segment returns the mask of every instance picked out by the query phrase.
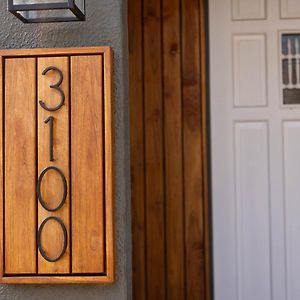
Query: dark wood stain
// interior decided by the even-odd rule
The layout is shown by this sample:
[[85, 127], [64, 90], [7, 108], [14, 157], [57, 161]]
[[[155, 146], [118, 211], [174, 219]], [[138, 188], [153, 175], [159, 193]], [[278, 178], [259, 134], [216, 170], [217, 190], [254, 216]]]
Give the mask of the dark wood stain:
[[129, 37], [130, 95], [131, 153], [132, 213], [133, 255], [133, 300], [192, 300], [211, 300], [209, 216], [206, 110], [206, 59], [205, 0], [128, 0]]

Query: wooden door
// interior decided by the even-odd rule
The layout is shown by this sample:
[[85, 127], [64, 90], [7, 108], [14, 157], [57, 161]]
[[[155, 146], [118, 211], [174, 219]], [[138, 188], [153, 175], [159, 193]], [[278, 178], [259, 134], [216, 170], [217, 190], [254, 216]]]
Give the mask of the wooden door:
[[133, 298], [137, 300], [154, 300], [211, 299], [210, 290], [209, 206], [208, 197], [206, 104], [205, 3], [201, 0], [129, 0], [129, 36], [131, 143], [133, 259]]

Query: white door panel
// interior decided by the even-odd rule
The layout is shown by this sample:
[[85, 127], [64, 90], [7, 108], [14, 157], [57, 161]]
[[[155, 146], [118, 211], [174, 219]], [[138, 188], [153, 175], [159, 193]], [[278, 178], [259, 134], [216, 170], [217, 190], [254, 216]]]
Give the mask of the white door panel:
[[281, 17], [284, 18], [299, 18], [300, 16], [300, 4], [299, 0], [281, 0]]
[[[282, 0], [257, 1], [247, 0], [209, 0], [210, 34], [211, 137], [212, 155], [213, 240], [214, 252], [214, 282], [216, 300], [300, 300], [300, 105], [283, 105], [283, 95], [281, 41], [281, 32], [295, 31], [300, 34], [300, 15], [296, 14], [300, 1]], [[288, 69], [292, 73], [298, 74], [296, 70]]]
[[268, 141], [269, 133], [267, 121], [244, 122], [239, 121], [234, 123], [234, 154], [235, 176], [235, 212], [236, 226], [235, 230], [236, 234], [237, 276], [238, 291], [239, 299], [251, 300], [256, 299], [270, 299], [271, 292], [270, 285], [270, 218], [269, 167], [269, 161], [268, 157], [269, 149]]
[[267, 80], [266, 71], [266, 57], [265, 36], [264, 34], [250, 35], [249, 34], [243, 35], [233, 35], [233, 74], [234, 96], [234, 107], [244, 107], [267, 106], [266, 78]]
[[250, 1], [246, 0], [233, 0], [232, 11], [232, 17], [234, 20], [253, 19], [264, 19], [265, 17], [265, 0], [254, 0]]

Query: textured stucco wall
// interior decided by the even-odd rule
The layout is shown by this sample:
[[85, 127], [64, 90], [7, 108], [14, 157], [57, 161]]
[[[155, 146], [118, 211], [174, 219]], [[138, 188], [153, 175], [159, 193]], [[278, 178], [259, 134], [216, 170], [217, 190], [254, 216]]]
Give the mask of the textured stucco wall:
[[114, 300], [131, 299], [131, 268], [130, 203], [129, 172], [129, 128], [128, 124], [127, 71], [127, 0], [87, 0], [87, 21], [82, 23], [38, 24], [23, 24], [6, 10], [6, 0], [0, 0], [0, 48], [34, 48], [108, 45], [113, 47], [114, 53], [115, 110], [116, 184], [116, 196], [115, 201], [117, 273], [117, 282], [110, 286], [84, 285], [66, 285], [62, 286], [38, 285], [31, 285], [27, 286], [21, 285], [0, 285], [0, 300], [61, 300], [90, 300], [97, 299]]

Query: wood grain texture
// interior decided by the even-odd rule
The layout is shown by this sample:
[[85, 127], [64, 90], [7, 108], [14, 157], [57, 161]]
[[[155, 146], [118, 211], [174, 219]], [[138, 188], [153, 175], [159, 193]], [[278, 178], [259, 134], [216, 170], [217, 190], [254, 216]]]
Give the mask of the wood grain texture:
[[43, 284], [47, 285], [52, 284], [90, 284], [94, 285], [99, 284], [105, 284], [105, 285], [113, 283], [113, 277], [104, 275], [90, 276], [73, 276], [75, 275], [67, 276], [52, 275], [46, 276], [27, 276], [17, 275], [19, 276], [5, 277], [1, 277], [1, 283], [4, 284]]
[[145, 222], [145, 196], [144, 191], [145, 187], [144, 183], [145, 179], [144, 148], [144, 113], [143, 82], [143, 74], [142, 21], [143, 17], [142, 6], [142, 1], [129, 1], [128, 6], [130, 39], [129, 40], [129, 71], [130, 75], [129, 88], [130, 112], [131, 146], [131, 187], [132, 209], [132, 244], [134, 256], [132, 267], [132, 273], [134, 286], [133, 289], [133, 299], [146, 300], [146, 235], [144, 226]]
[[204, 212], [203, 167], [202, 129], [201, 124], [202, 120], [201, 101], [200, 64], [200, 55], [199, 0], [183, 0], [182, 5], [182, 52], [183, 105], [183, 131], [184, 167], [185, 226], [186, 268], [187, 299], [195, 299], [201, 295], [205, 296], [205, 258], [204, 219], [205, 217]]
[[177, 0], [163, 0], [163, 58], [164, 66], [163, 70], [164, 98], [164, 120], [165, 142], [165, 160], [166, 208], [166, 222], [167, 266], [166, 270], [167, 276], [167, 299], [173, 299], [182, 300], [185, 298], [184, 259], [184, 212], [183, 191], [182, 126], [181, 79], [181, 60], [180, 56], [181, 52], [180, 21], [180, 2]]
[[102, 75], [103, 61], [100, 55], [96, 57], [86, 56], [71, 56], [71, 97], [72, 101], [71, 108], [71, 144], [72, 152], [71, 159], [72, 181], [72, 220], [76, 220], [72, 224], [72, 269], [72, 273], [100, 273], [105, 271], [104, 258], [105, 251], [104, 238], [104, 162], [103, 143], [104, 139], [103, 132], [104, 128], [103, 111], [103, 98]]
[[5, 126], [5, 164], [4, 168], [5, 180], [5, 190], [4, 194], [5, 212], [5, 273], [36, 273], [36, 194], [35, 190], [36, 180], [36, 82], [35, 74], [36, 62], [34, 58], [5, 59], [5, 113], [4, 120]]
[[200, 75], [201, 85], [201, 104], [202, 114], [201, 112], [202, 120], [202, 142], [203, 164], [203, 181], [204, 203], [204, 223], [205, 249], [204, 253], [205, 257], [205, 274], [206, 278], [205, 285], [205, 293], [206, 299], [212, 299], [212, 286], [211, 282], [213, 281], [211, 263], [212, 259], [211, 234], [211, 219], [210, 206], [209, 183], [209, 136], [208, 138], [209, 121], [207, 116], [208, 114], [208, 103], [207, 88], [208, 84], [207, 71], [207, 49], [208, 49], [206, 37], [207, 27], [206, 19], [207, 8], [204, 0], [199, 0], [200, 14], [200, 51], [201, 61], [200, 59], [201, 67]]
[[132, 196], [133, 264], [133, 300], [146, 299], [211, 299], [211, 280], [209, 211], [207, 141], [206, 73], [207, 65], [205, 49], [206, 45], [205, 12], [206, 5], [204, 0], [175, 0], [141, 1], [128, 0], [129, 40], [131, 148]]
[[113, 72], [112, 68], [113, 62], [113, 52], [108, 48], [104, 56], [104, 83], [103, 87], [104, 89], [104, 131], [105, 167], [105, 216], [106, 258], [106, 280], [112, 283], [115, 279], [115, 235], [114, 216], [115, 178], [115, 167], [114, 155], [115, 151], [114, 142], [114, 123], [113, 112], [114, 108], [113, 101]]
[[[46, 57], [44, 58], [38, 58], [37, 72], [38, 84], [38, 100], [42, 100], [48, 107], [55, 107], [60, 101], [60, 94], [55, 90], [49, 87], [59, 81], [59, 74], [55, 71], [50, 71], [46, 74], [42, 75], [43, 71], [50, 66], [54, 66], [60, 69], [63, 74], [63, 81], [60, 87], [65, 95], [65, 101], [63, 106], [58, 110], [54, 112], [47, 111], [40, 106], [37, 101], [38, 114], [37, 118], [38, 134], [38, 175], [46, 168], [50, 166], [54, 166], [60, 169], [63, 173], [66, 179], [68, 187], [68, 192], [65, 203], [57, 212], [49, 212], [43, 208], [39, 202], [38, 207], [38, 224], [40, 225], [46, 217], [53, 216], [58, 217], [64, 224], [68, 233], [68, 246], [65, 254], [58, 262], [48, 262], [38, 253], [38, 274], [70, 273], [70, 243], [69, 239], [70, 235], [70, 196], [69, 189], [70, 185], [69, 166], [69, 157], [70, 153], [69, 146], [69, 61], [68, 57]], [[46, 173], [42, 181], [41, 190], [42, 196], [49, 208], [56, 208], [63, 195], [63, 186], [61, 178], [58, 173], [52, 170]], [[44, 249], [50, 258], [56, 258], [61, 252], [63, 244], [63, 236], [61, 228], [55, 221], [51, 221], [44, 227], [41, 241]], [[50, 116], [54, 117], [53, 126], [53, 147], [54, 161], [50, 162], [49, 151], [49, 134], [50, 124], [45, 124], [45, 120]]]
[[146, 246], [147, 250], [146, 254], [147, 274], [147, 299], [165, 299], [166, 295], [166, 282], [165, 278], [166, 274], [165, 247], [165, 217], [164, 170], [164, 149], [163, 118], [163, 98], [162, 77], [161, 36], [161, 6], [159, 1], [153, 0], [144, 1], [144, 88], [144, 94], [145, 134], [145, 174], [146, 178], [145, 182], [146, 208], [146, 227], [145, 227], [147, 238]]
[[[89, 256], [88, 259], [93, 262], [93, 267], [98, 264], [101, 268], [94, 269], [86, 276], [80, 272], [71, 274], [61, 271], [55, 275], [48, 273], [48, 276], [41, 276], [35, 274], [37, 265], [32, 272], [19, 273], [19, 269], [15, 273], [8, 276], [3, 272], [3, 268], [0, 269], [1, 276], [0, 282], [7, 284], [56, 284], [87, 283], [94, 284], [105, 283], [105, 284], [114, 282], [115, 278], [114, 228], [113, 220], [114, 212], [114, 167], [113, 128], [112, 73], [112, 51], [110, 47], [92, 47], [90, 48], [77, 48], [55, 49], [4, 50], [0, 50], [3, 60], [17, 60], [19, 66], [23, 67], [23, 61], [32, 56], [33, 57], [28, 60], [34, 62], [34, 68], [26, 68], [26, 72], [19, 72], [16, 63], [14, 67], [19, 73], [20, 78], [19, 82], [23, 81], [27, 82], [34, 78], [34, 88], [33, 103], [34, 113], [29, 118], [34, 125], [34, 134], [38, 131], [36, 126], [37, 104], [37, 100], [35, 79], [37, 72], [36, 58], [42, 61], [63, 63], [65, 58], [61, 57], [54, 59], [55, 55], [75, 55], [80, 54], [75, 58], [86, 57], [87, 65], [83, 64], [81, 70], [87, 73], [90, 66], [93, 74], [87, 80], [79, 81], [80, 89], [84, 90], [86, 84], [89, 85], [93, 81], [92, 92], [98, 96], [94, 102], [96, 109], [93, 113], [100, 112], [96, 119], [96, 126], [88, 117], [88, 127], [91, 123], [95, 128], [101, 126], [100, 137], [97, 135], [93, 142], [98, 147], [102, 141], [101, 149], [103, 145], [102, 153], [97, 159], [101, 157], [100, 164], [101, 165], [105, 157], [105, 169], [103, 164], [102, 166], [97, 165], [96, 169], [99, 170], [98, 175], [101, 168], [102, 184], [102, 190], [100, 194], [100, 198], [96, 199], [96, 214], [100, 215], [100, 209], [97, 207], [102, 205], [101, 218], [96, 227], [101, 229], [100, 235], [94, 230], [94, 237], [99, 237], [100, 242], [93, 243], [89, 249], [97, 253], [97, 258]], [[0, 67], [0, 78], [3, 85], [0, 88], [0, 94], [4, 107], [6, 104], [2, 96], [1, 89], [5, 84], [6, 75], [2, 71]], [[31, 85], [19, 92], [23, 98], [30, 93]], [[35, 240], [37, 225], [36, 223], [37, 215], [33, 213], [34, 227], [34, 246], [37, 240]], [[18, 76], [10, 76], [11, 86], [16, 87], [15, 81]], [[36, 180], [35, 175], [33, 182], [32, 195], [36, 198], [35, 188]], [[55, 141], [57, 150], [63, 148], [61, 141]], [[35, 135], [31, 142], [35, 150], [37, 136]], [[0, 202], [1, 219], [5, 210]], [[80, 115], [79, 120], [82, 133], [82, 116]], [[34, 262], [36, 262], [37, 249], [34, 250]], [[3, 267], [3, 260], [5, 257], [1, 251], [1, 263]], [[49, 99], [45, 98], [47, 103], [56, 100], [53, 98]], [[105, 203], [98, 200], [105, 195]], [[47, 180], [56, 182], [55, 178], [45, 178]], [[92, 219], [95, 214], [93, 206], [92, 214], [89, 215]], [[4, 246], [4, 242], [1, 238], [0, 244], [0, 248]], [[2, 143], [2, 133], [0, 129], [0, 143]], [[35, 213], [37, 209], [36, 204], [36, 199], [34, 199]], [[34, 162], [35, 174], [37, 173], [37, 167]], [[0, 147], [0, 159], [2, 155], [2, 147]], [[96, 63], [90, 62], [96, 57]], [[27, 235], [25, 246], [29, 246], [28, 245]], [[100, 245], [102, 250], [95, 249]], [[0, 114], [2, 114], [2, 106], [0, 106]], [[1, 229], [0, 237], [4, 237]], [[96, 103], [101, 103], [99, 108]], [[45, 184], [42, 189], [47, 189]], [[86, 94], [82, 97], [86, 100]], [[88, 110], [91, 113], [91, 105]], [[3, 173], [0, 172], [0, 180]], [[106, 236], [106, 242], [102, 239]], [[11, 132], [14, 128], [10, 126]], [[58, 213], [51, 213], [52, 216]], [[94, 274], [94, 270], [99, 275]], [[26, 58], [17, 58], [25, 56]], [[42, 135], [43, 140], [46, 137]], [[26, 251], [31, 249], [28, 247], [26, 250]], [[83, 106], [86, 107], [85, 101]], [[84, 183], [87, 184], [86, 178]], [[52, 246], [50, 243], [47, 247]], [[87, 150], [87, 146], [83, 149]], [[0, 165], [2, 167], [2, 159]], [[33, 75], [28, 76], [28, 73]], [[25, 133], [30, 134], [30, 131]], [[60, 275], [64, 273], [64, 276]]]
[[7, 57], [7, 58], [12, 57], [20, 57], [24, 56], [29, 57], [33, 56], [35, 57], [52, 56], [71, 55], [69, 54], [78, 55], [103, 54], [109, 53], [111, 50], [111, 48], [107, 46], [96, 46], [94, 47], [80, 47], [58, 48], [47, 48], [25, 49], [1, 49], [0, 52], [0, 56]]

